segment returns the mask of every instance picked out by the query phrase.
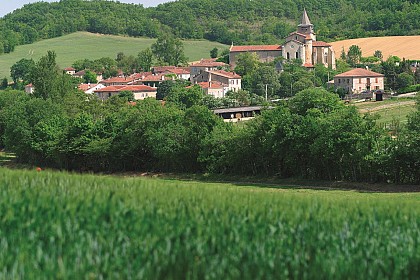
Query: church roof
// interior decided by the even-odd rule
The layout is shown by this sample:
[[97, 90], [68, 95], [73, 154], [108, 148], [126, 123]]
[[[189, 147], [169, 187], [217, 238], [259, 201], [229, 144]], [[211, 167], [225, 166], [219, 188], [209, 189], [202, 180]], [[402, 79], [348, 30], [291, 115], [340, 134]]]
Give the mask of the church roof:
[[230, 52], [235, 52], [260, 51], [279, 51], [281, 50], [281, 46], [279, 45], [249, 45], [245, 46], [232, 46], [230, 50]]
[[325, 42], [321, 41], [313, 41], [312, 45], [314, 46], [312, 47], [331, 47], [331, 45]]
[[302, 18], [300, 26], [307, 26], [312, 25], [307, 14], [306, 9], [304, 9]]

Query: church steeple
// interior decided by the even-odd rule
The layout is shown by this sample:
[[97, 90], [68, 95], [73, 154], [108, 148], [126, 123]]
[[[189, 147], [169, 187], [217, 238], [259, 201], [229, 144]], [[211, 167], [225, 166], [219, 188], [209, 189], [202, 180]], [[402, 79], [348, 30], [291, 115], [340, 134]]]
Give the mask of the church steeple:
[[298, 32], [307, 35], [311, 35], [309, 36], [313, 39], [311, 40], [316, 40], [315, 33], [314, 34], [313, 23], [312, 25], [307, 14], [306, 9], [304, 9], [301, 22], [298, 26]]
[[310, 21], [305, 8], [304, 9], [303, 14], [300, 26], [312, 26], [311, 22]]

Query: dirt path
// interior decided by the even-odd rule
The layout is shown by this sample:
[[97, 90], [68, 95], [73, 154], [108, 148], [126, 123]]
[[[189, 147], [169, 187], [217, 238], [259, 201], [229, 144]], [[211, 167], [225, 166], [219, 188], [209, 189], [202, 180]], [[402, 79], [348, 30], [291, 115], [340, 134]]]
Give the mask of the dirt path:
[[364, 113], [373, 112], [391, 108], [403, 106], [414, 106], [416, 102], [414, 100], [410, 100], [408, 101], [404, 101], [388, 104], [383, 105], [371, 108], [364, 108], [358, 110], [362, 113]]

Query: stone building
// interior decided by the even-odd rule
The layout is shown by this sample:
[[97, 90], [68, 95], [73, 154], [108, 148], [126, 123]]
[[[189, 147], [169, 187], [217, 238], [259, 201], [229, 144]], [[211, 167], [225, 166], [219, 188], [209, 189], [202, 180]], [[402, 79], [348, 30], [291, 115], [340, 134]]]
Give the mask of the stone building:
[[344, 89], [347, 93], [360, 93], [365, 91], [378, 90], [384, 90], [384, 75], [379, 73], [374, 72], [366, 69], [361, 68], [357, 68], [334, 76], [334, 86], [336, 90], [340, 88]]
[[278, 45], [252, 46], [231, 46], [229, 55], [231, 67], [235, 67], [237, 62], [237, 57], [240, 53], [249, 52], [253, 52], [257, 54], [261, 62], [269, 62], [278, 57], [282, 57], [286, 60], [297, 59], [302, 59], [302, 65], [308, 68], [313, 68], [317, 64], [323, 64], [325, 67], [336, 68], [334, 51], [332, 46], [325, 42], [316, 40], [316, 35], [314, 31], [314, 27], [311, 23], [307, 14], [306, 10], [304, 10], [301, 22], [298, 26], [297, 31], [290, 33], [282, 46]]

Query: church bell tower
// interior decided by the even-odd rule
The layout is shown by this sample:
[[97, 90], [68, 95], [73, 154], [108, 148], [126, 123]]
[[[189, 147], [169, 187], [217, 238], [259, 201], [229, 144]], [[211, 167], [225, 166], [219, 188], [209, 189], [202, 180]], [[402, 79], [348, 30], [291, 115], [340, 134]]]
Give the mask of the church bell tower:
[[310, 21], [306, 11], [306, 9], [304, 9], [302, 18], [301, 22], [298, 26], [298, 33], [309, 35], [312, 40], [315, 41], [316, 41], [316, 36], [314, 32], [313, 25]]

